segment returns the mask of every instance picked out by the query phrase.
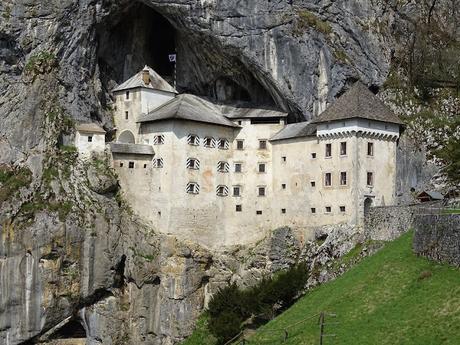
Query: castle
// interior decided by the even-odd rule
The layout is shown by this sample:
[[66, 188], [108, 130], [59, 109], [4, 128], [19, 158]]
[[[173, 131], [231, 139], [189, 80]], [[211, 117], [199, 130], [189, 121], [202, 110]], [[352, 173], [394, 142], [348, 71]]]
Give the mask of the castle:
[[118, 172], [123, 193], [139, 216], [150, 221], [160, 231], [192, 239], [209, 247], [250, 243], [261, 239], [271, 230], [286, 225], [308, 236], [317, 227], [342, 223], [361, 225], [367, 209], [372, 206], [392, 205], [395, 195], [396, 149], [403, 123], [365, 86], [358, 81], [313, 121], [287, 124], [287, 113], [271, 109], [247, 108], [215, 104], [203, 98], [188, 94], [180, 94], [148, 66], [113, 90], [116, 106], [114, 118], [116, 129], [116, 141], [109, 144], [113, 159], [113, 166]]

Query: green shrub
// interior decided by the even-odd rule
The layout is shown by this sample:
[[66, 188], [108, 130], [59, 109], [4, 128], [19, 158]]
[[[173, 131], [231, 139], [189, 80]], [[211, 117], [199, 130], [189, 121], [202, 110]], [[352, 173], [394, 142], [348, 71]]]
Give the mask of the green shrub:
[[29, 186], [32, 181], [32, 172], [26, 167], [18, 168], [14, 169], [10, 167], [6, 166], [0, 166], [0, 203], [6, 200], [10, 197], [21, 188], [24, 187]]
[[293, 34], [296, 36], [301, 36], [308, 28], [312, 28], [317, 31], [326, 35], [332, 33], [332, 29], [329, 23], [320, 19], [313, 13], [309, 11], [305, 10], [299, 10], [297, 17], [293, 30]]

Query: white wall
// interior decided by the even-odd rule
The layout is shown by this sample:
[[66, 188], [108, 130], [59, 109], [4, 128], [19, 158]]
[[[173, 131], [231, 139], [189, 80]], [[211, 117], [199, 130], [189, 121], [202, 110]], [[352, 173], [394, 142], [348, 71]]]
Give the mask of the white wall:
[[[105, 151], [105, 134], [101, 133], [93, 133], [83, 132], [77, 131], [75, 138], [75, 146], [76, 146], [80, 156], [85, 157], [90, 157], [91, 152], [95, 152], [99, 153]], [[88, 142], [88, 136], [92, 136], [92, 142]]]

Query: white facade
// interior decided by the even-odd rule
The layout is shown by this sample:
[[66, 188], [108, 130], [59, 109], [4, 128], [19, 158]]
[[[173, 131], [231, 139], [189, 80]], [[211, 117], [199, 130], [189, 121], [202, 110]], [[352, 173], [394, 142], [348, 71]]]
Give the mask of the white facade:
[[80, 156], [84, 158], [91, 156], [91, 152], [102, 153], [105, 149], [105, 131], [100, 127], [96, 125], [92, 124], [82, 124], [76, 127], [75, 146]]

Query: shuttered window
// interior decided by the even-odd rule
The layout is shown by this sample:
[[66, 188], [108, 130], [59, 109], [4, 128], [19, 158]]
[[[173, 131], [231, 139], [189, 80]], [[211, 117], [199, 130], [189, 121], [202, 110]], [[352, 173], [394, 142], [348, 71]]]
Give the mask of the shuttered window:
[[164, 144], [164, 135], [155, 135], [153, 141], [154, 145], [160, 145]]
[[186, 192], [190, 194], [199, 194], [200, 188], [198, 184], [199, 183], [193, 182], [189, 182], [186, 187]]
[[219, 149], [223, 149], [227, 150], [229, 147], [229, 141], [225, 138], [219, 138], [218, 141], [218, 147]]
[[219, 196], [228, 196], [228, 194], [229, 190], [227, 186], [223, 185], [218, 185], [216, 189], [216, 195]]
[[163, 168], [163, 158], [157, 158], [153, 160], [153, 167], [156, 168]]
[[189, 145], [193, 145], [195, 146], [199, 145], [199, 138], [198, 136], [193, 134], [189, 134], [187, 138], [187, 141]]
[[186, 168], [189, 169], [195, 170], [199, 170], [200, 166], [200, 161], [198, 159], [194, 158], [188, 158], [186, 162]]
[[218, 172], [227, 173], [229, 172], [229, 163], [224, 161], [219, 161], [217, 165], [217, 170]]

